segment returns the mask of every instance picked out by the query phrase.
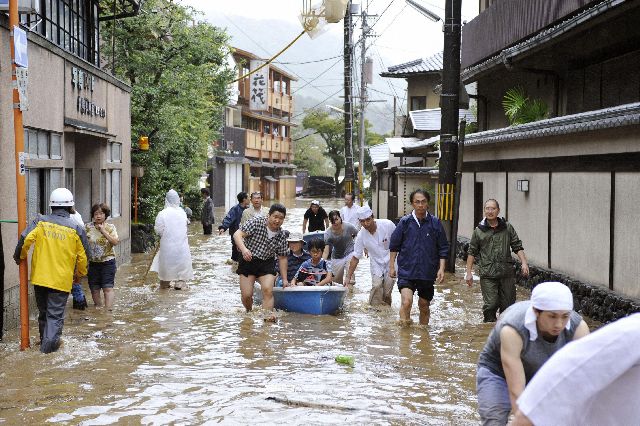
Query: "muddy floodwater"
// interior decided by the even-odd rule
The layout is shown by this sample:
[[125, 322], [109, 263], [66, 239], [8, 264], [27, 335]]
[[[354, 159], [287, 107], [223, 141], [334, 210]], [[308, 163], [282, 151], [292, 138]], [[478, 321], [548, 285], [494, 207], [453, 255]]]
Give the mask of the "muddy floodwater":
[[[188, 228], [195, 278], [187, 290], [159, 290], [154, 273], [144, 283], [142, 279], [151, 255], [134, 255], [131, 263], [119, 267], [116, 282], [116, 304], [113, 313], [91, 307], [85, 311], [72, 310], [70, 297], [60, 351], [49, 355], [40, 355], [35, 344], [38, 335], [36, 321], [31, 320], [31, 350], [18, 351], [19, 331], [8, 332], [0, 346], [0, 423], [15, 425], [55, 423], [74, 425], [133, 424], [384, 424], [477, 424], [479, 420], [475, 393], [475, 363], [492, 325], [482, 324], [480, 286], [469, 289], [462, 281], [462, 269], [435, 288], [430, 327], [398, 325], [400, 296], [395, 287], [391, 308], [373, 309], [367, 305], [370, 280], [368, 260], [363, 258], [357, 270], [355, 292], [347, 297], [343, 312], [336, 316], [310, 316], [278, 311], [276, 323], [263, 322], [265, 315], [259, 307], [247, 315], [241, 304], [237, 276], [226, 261], [230, 256], [229, 235], [204, 237], [199, 222]], [[299, 200], [290, 205], [284, 228], [301, 231], [302, 216], [310, 200]], [[350, 354], [356, 359], [353, 367], [337, 364], [334, 359], [338, 354]], [[325, 203], [327, 211], [342, 204], [337, 200]], [[412, 315], [417, 324], [418, 314], [416, 298]], [[225, 213], [216, 209], [218, 224]], [[519, 290], [519, 300], [528, 297]]]

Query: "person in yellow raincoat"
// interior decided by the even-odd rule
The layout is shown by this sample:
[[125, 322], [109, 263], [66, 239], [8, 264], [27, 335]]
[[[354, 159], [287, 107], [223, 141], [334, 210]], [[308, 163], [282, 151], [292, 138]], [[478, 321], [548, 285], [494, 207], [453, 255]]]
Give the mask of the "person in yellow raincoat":
[[88, 244], [84, 229], [70, 215], [70, 209], [74, 206], [73, 195], [65, 188], [57, 188], [51, 193], [50, 200], [51, 214], [38, 216], [21, 235], [15, 250], [14, 259], [18, 263], [27, 257], [30, 246], [34, 246], [31, 262], [31, 271], [30, 280], [34, 287], [35, 297], [39, 312], [38, 318], [40, 339], [40, 352], [45, 353], [53, 352], [59, 349], [67, 300], [73, 283], [87, 274], [87, 252]]

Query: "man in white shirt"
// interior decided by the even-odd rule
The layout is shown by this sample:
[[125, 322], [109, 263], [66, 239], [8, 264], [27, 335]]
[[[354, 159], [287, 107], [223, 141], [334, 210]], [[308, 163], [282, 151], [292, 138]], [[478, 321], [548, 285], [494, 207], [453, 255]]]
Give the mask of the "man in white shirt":
[[372, 279], [372, 287], [370, 294], [369, 301], [370, 305], [380, 305], [382, 304], [391, 305], [394, 279], [389, 276], [389, 259], [390, 255], [389, 246], [392, 233], [395, 229], [395, 225], [392, 221], [385, 219], [374, 219], [373, 211], [367, 206], [358, 207], [357, 217], [362, 228], [359, 231], [355, 241], [354, 253], [349, 265], [347, 276], [345, 282], [350, 282], [352, 276], [365, 249], [368, 253], [370, 260], [370, 268]]
[[344, 198], [345, 202], [345, 206], [340, 209], [340, 216], [342, 219], [343, 223], [349, 223], [353, 225], [358, 229], [360, 229], [360, 223], [357, 216], [358, 209], [359, 207], [354, 203], [355, 197], [352, 192], [346, 193]]

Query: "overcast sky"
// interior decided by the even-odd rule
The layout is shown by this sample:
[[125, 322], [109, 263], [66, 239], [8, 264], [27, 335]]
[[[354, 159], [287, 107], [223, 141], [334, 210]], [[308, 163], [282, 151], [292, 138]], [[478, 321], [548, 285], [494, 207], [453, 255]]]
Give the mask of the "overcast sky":
[[[401, 0], [363, 0], [364, 7], [370, 15], [379, 15], [368, 19], [376, 36], [369, 38], [367, 54], [374, 61], [374, 82], [372, 89], [380, 91], [375, 96], [397, 95], [399, 104], [403, 104], [403, 96], [406, 85], [403, 79], [384, 79], [377, 75], [389, 66], [432, 55], [443, 48], [442, 22], [432, 22]], [[266, 58], [276, 53], [297, 36], [302, 29], [299, 18], [304, 0], [179, 0], [182, 4], [191, 6], [203, 13], [203, 19], [217, 26], [225, 27], [232, 38], [231, 44]], [[319, 99], [328, 97], [341, 89], [342, 61], [338, 59], [329, 59], [340, 55], [343, 47], [343, 24], [330, 24], [325, 33], [311, 41], [306, 35], [278, 59], [289, 62], [285, 65], [278, 65], [299, 78], [293, 87], [302, 89], [299, 93]], [[248, 20], [280, 22], [284, 25], [271, 25], [267, 33], [257, 34], [247, 29], [252, 23]], [[462, 19], [469, 22], [477, 13], [478, 0], [463, 0]], [[444, 17], [445, 0], [416, 0], [434, 13]], [[359, 39], [361, 20], [357, 17], [354, 40]], [[297, 64], [304, 61], [320, 61], [311, 65]], [[326, 69], [326, 74], [318, 77]]]

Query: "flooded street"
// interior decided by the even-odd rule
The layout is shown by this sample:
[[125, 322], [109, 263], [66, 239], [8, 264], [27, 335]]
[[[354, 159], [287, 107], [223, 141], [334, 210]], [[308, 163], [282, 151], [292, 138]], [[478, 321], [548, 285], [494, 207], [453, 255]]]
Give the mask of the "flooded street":
[[[155, 284], [155, 273], [141, 282], [151, 255], [134, 255], [132, 262], [117, 269], [116, 304], [112, 314], [92, 307], [85, 311], [72, 310], [69, 300], [61, 350], [48, 356], [40, 354], [34, 344], [37, 339], [37, 321], [31, 321], [31, 350], [18, 351], [18, 330], [8, 333], [0, 347], [0, 421], [9, 424], [40, 424], [51, 422], [76, 425], [129, 424], [339, 424], [478, 424], [475, 391], [475, 369], [478, 355], [492, 326], [482, 324], [480, 285], [468, 289], [462, 280], [462, 270], [436, 287], [430, 326], [398, 326], [399, 292], [394, 288], [392, 308], [372, 309], [367, 305], [370, 281], [367, 258], [359, 263], [354, 294], [347, 296], [343, 312], [336, 316], [311, 316], [280, 312], [276, 323], [263, 322], [264, 313], [259, 307], [247, 315], [241, 304], [237, 276], [226, 262], [230, 255], [229, 235], [204, 237], [199, 223], [192, 224], [189, 231], [195, 278], [187, 290], [160, 290]], [[297, 208], [291, 205], [283, 228], [301, 231], [302, 215], [310, 202], [297, 200]], [[339, 353], [355, 356], [355, 367], [340, 365], [333, 360]], [[340, 205], [338, 200], [324, 206], [327, 211]], [[224, 215], [221, 209], [215, 209], [218, 224]], [[417, 324], [417, 299], [411, 315]]]

